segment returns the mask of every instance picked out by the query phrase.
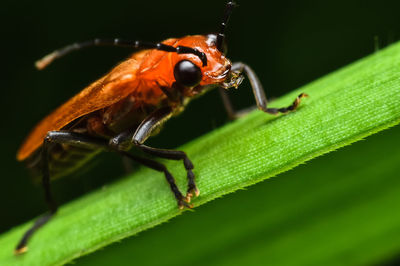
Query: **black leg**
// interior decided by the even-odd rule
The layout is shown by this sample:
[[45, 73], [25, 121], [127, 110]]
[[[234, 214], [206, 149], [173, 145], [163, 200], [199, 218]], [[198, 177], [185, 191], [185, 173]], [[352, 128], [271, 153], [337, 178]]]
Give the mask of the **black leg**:
[[[188, 157], [185, 152], [172, 150], [160, 149], [150, 147], [143, 144], [155, 129], [172, 115], [173, 110], [169, 107], [165, 107], [159, 109], [152, 113], [145, 119], [142, 122], [136, 130], [132, 137], [131, 142], [143, 151], [151, 155], [167, 159], [176, 160], [182, 160], [187, 173], [188, 184], [187, 193], [185, 199], [188, 203], [194, 195], [199, 196], [199, 191], [195, 183], [195, 178], [194, 174], [192, 170], [194, 167], [192, 163]], [[122, 139], [117, 137], [110, 140], [110, 145], [117, 147], [119, 142], [124, 142]]]
[[126, 157], [127, 156], [123, 156], [121, 159], [122, 164], [125, 172], [127, 174], [131, 173], [133, 171], [134, 167], [132, 163], [132, 160], [131, 159]]
[[194, 195], [198, 196], [200, 193], [195, 183], [195, 178], [194, 174], [192, 170], [194, 167], [190, 160], [187, 156], [185, 152], [181, 151], [162, 149], [155, 148], [147, 146], [138, 142], [134, 141], [135, 145], [143, 151], [151, 155], [156, 156], [162, 158], [173, 160], [182, 160], [187, 173], [188, 184], [187, 193], [185, 199], [189, 203]]
[[48, 152], [50, 143], [63, 143], [77, 146], [93, 148], [97, 148], [104, 147], [104, 145], [107, 145], [107, 142], [99, 139], [92, 138], [75, 133], [66, 132], [50, 131], [47, 135], [43, 142], [42, 150], [41, 154], [42, 172], [42, 184], [44, 189], [45, 195], [45, 200], [48, 205], [49, 209], [49, 213], [46, 214], [38, 219], [31, 228], [27, 230], [18, 244], [15, 250], [15, 254], [19, 254], [23, 253], [27, 251], [27, 243], [30, 238], [34, 233], [36, 231], [50, 220], [51, 217], [56, 213], [58, 208], [56, 203], [52, 195], [50, 187], [50, 180], [48, 160]]
[[171, 174], [164, 165], [156, 161], [146, 158], [136, 156], [125, 151], [118, 151], [121, 155], [125, 156], [139, 163], [157, 171], [164, 173], [164, 174], [169, 185], [178, 203], [178, 205], [179, 209], [183, 209], [185, 207], [192, 208], [192, 205], [188, 204], [177, 186], [175, 182], [175, 180]]
[[229, 119], [232, 120], [234, 120], [246, 115], [247, 114], [252, 111], [258, 108], [256, 106], [252, 106], [248, 108], [243, 109], [238, 111], [235, 110], [231, 101], [229, 98], [229, 96], [227, 91], [225, 88], [219, 87], [219, 92]]
[[[286, 107], [280, 108], [267, 108], [267, 101], [264, 90], [261, 83], [258, 78], [254, 71], [247, 65], [241, 62], [237, 62], [232, 65], [231, 71], [236, 72], [244, 72], [249, 79], [253, 92], [257, 105], [258, 109], [270, 114], [286, 113], [295, 110], [301, 102], [301, 98], [307, 97], [309, 95], [302, 93], [296, 98], [292, 104]], [[249, 110], [242, 111], [236, 112], [233, 107], [225, 91], [221, 87], [220, 92], [225, 107], [230, 118], [234, 119], [239, 117]]]
[[27, 247], [27, 243], [29, 239], [33, 234], [36, 231], [42, 226], [46, 223], [48, 222], [48, 220], [56, 213], [54, 213], [51, 212], [44, 215], [37, 219], [32, 227], [28, 230], [25, 233], [14, 251], [15, 254], [17, 255], [25, 253], [28, 249]]

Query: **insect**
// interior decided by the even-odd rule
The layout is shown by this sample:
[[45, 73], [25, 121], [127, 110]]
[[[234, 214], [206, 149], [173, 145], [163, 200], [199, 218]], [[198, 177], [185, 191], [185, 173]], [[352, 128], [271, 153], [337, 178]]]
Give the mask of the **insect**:
[[[258, 108], [263, 111], [270, 114], [286, 113], [295, 110], [303, 97], [308, 96], [302, 92], [290, 106], [282, 108], [268, 108], [263, 88], [254, 71], [247, 65], [241, 62], [233, 63], [225, 56], [225, 29], [235, 4], [228, 0], [219, 30], [216, 34], [186, 36], [181, 38], [171, 38], [159, 43], [154, 43], [116, 39], [111, 40], [97, 39], [67, 46], [48, 55], [36, 62], [36, 67], [41, 70], [55, 60], [73, 51], [92, 46], [119, 46], [140, 49], [114, 68], [107, 74], [87, 87], [42, 120], [33, 130], [19, 149], [17, 159], [25, 162], [34, 173], [41, 177], [49, 212], [39, 218], [29, 230], [25, 233], [15, 249], [16, 255], [27, 251], [27, 243], [31, 236], [57, 212], [57, 205], [50, 190], [50, 180], [63, 176], [77, 169], [99, 152], [104, 151], [114, 152], [164, 174], [167, 181], [180, 209], [191, 208], [191, 198], [199, 195], [193, 171], [194, 166], [185, 152], [151, 147], [144, 144], [149, 137], [156, 134], [162, 124], [170, 118], [182, 112], [190, 100], [213, 88], [218, 88], [229, 117], [235, 118], [240, 114], [233, 109], [225, 89], [240, 86], [245, 74], [249, 79]], [[182, 161], [187, 173], [188, 184], [186, 194], [182, 193], [177, 186], [173, 176], [163, 164], [152, 159], [131, 154], [130, 148], [136, 148], [154, 157]]]

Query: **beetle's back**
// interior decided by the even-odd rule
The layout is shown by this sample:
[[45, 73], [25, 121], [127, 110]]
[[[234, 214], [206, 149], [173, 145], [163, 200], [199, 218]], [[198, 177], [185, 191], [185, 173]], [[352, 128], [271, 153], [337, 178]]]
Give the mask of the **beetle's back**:
[[49, 131], [60, 130], [75, 120], [97, 110], [107, 107], [127, 97], [137, 86], [136, 72], [140, 65], [141, 60], [147, 51], [142, 51], [134, 54], [130, 59], [123, 62], [113, 69], [110, 73], [96, 81], [62, 105], [41, 121], [32, 131], [20, 148], [17, 154], [17, 159], [20, 161], [24, 160], [36, 151], [42, 144], [44, 138]]

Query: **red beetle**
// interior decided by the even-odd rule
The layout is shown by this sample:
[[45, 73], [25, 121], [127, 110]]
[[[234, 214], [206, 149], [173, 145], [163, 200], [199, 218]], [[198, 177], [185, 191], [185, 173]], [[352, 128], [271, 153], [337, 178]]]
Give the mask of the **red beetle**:
[[[162, 123], [181, 112], [191, 99], [215, 87], [219, 88], [226, 110], [231, 118], [237, 117], [238, 113], [234, 111], [224, 89], [239, 86], [243, 78], [243, 72], [249, 78], [258, 108], [267, 113], [273, 114], [284, 113], [295, 110], [304, 94], [300, 94], [290, 106], [283, 108], [268, 108], [263, 88], [254, 71], [244, 63], [231, 63], [224, 53], [225, 37], [225, 28], [235, 3], [230, 0], [226, 6], [223, 19], [218, 34], [186, 36], [181, 38], [172, 38], [156, 44], [145, 42], [116, 39], [112, 40], [97, 39], [90, 41], [71, 45], [47, 55], [36, 63], [37, 69], [43, 69], [54, 60], [74, 51], [85, 47], [107, 45], [129, 47], [142, 50], [136, 53], [115, 67], [107, 74], [87, 87], [42, 120], [27, 137], [18, 152], [17, 159], [26, 163], [36, 174], [41, 176], [47, 203], [51, 212], [39, 218], [25, 234], [14, 251], [19, 254], [27, 250], [27, 243], [32, 234], [49, 220], [58, 211], [50, 189], [50, 180], [67, 174], [81, 166], [100, 151], [113, 151], [155, 170], [163, 172], [177, 201], [179, 208], [193, 207], [189, 204], [193, 195], [199, 196], [199, 191], [196, 186], [192, 163], [184, 152], [150, 147], [144, 144], [148, 137], [155, 134]], [[134, 155], [128, 152], [133, 146], [146, 153], [158, 157], [174, 160], [182, 160], [187, 173], [188, 183], [187, 191], [185, 197], [179, 190], [172, 175], [164, 165], [154, 160]]]

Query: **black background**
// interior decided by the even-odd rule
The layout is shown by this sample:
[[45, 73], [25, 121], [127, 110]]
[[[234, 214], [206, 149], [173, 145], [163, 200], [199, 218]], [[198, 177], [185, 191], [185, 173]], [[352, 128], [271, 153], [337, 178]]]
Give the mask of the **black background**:
[[[43, 117], [67, 99], [106, 72], [114, 65], [130, 54], [130, 50], [122, 48], [94, 48], [74, 53], [60, 60], [41, 72], [34, 69], [33, 63], [42, 56], [64, 45], [97, 37], [110, 38], [115, 37], [153, 41], [159, 41], [171, 37], [214, 32], [218, 29], [225, 1], [182, 1], [178, 0], [162, 1], [45, 1], [3, 1], [0, 11], [1, 33], [1, 58], [2, 65], [1, 84], [2, 94], [0, 107], [2, 116], [1, 141], [0, 214], [0, 233], [5, 231], [44, 212], [47, 208], [43, 201], [41, 187], [32, 183], [24, 166], [15, 159], [17, 149], [31, 128]], [[312, 1], [272, 1], [238, 0], [240, 6], [234, 12], [228, 28], [228, 57], [233, 61], [244, 61], [255, 69], [265, 87], [268, 96], [273, 98], [299, 87], [388, 45], [400, 39], [399, 1]], [[227, 121], [225, 113], [217, 92], [213, 91], [192, 103], [183, 115], [169, 122], [162, 133], [151, 141], [156, 147], [176, 147], [221, 125]], [[58, 202], [63, 203], [113, 180], [124, 173], [120, 159], [113, 154], [102, 155], [103, 163], [84, 173], [57, 181], [53, 187]], [[254, 104], [248, 84], [244, 83], [239, 90], [233, 92], [237, 106], [246, 106]]]

